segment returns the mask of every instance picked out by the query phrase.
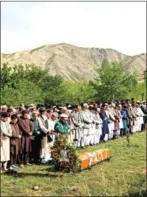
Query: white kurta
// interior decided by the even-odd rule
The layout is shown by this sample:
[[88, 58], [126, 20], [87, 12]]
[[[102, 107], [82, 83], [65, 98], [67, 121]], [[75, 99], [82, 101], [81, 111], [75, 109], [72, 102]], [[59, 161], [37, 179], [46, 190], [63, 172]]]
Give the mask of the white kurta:
[[84, 110], [82, 113], [82, 115], [84, 123], [84, 130], [83, 128], [84, 132], [84, 145], [89, 145], [90, 143], [90, 139], [91, 127], [92, 129], [91, 125], [93, 120], [91, 112], [88, 110]]
[[84, 123], [83, 125], [82, 112], [80, 111], [78, 112], [73, 112], [72, 115], [71, 119], [72, 119], [74, 127], [73, 131], [74, 135], [73, 136], [73, 140], [75, 140], [75, 139], [79, 141], [73, 141], [73, 145], [78, 147], [83, 146], [84, 146], [84, 134], [83, 127]]
[[[105, 139], [103, 140], [107, 141], [108, 139], [112, 139], [113, 137], [114, 123], [115, 122], [111, 121], [110, 122], [108, 125], [109, 130], [109, 134], [105, 135]], [[110, 110], [106, 110], [106, 114], [108, 118], [110, 118], [111, 112]]]
[[[48, 148], [49, 150], [48, 145], [47, 136], [44, 136], [41, 141], [41, 154], [40, 152], [41, 156], [39, 157], [44, 158], [45, 158], [48, 153]], [[42, 117], [44, 118], [39, 117], [38, 120], [38, 122], [42, 132], [44, 132], [46, 135], [48, 132], [48, 130], [45, 125], [44, 121], [47, 120], [47, 117]]]
[[102, 123], [103, 123], [101, 118], [98, 112], [97, 114], [96, 112], [94, 120], [96, 122], [95, 127], [95, 133], [94, 140], [94, 144], [98, 144], [100, 141], [100, 137], [102, 134]]
[[5, 162], [10, 160], [10, 136], [12, 136], [12, 131], [10, 125], [8, 121], [6, 122], [0, 121], [0, 124], [1, 136], [4, 136], [5, 134], [6, 138], [7, 139], [3, 139], [1, 140], [2, 144], [1, 142], [1, 148], [0, 146], [1, 150], [1, 153], [0, 162]]
[[[47, 120], [48, 124], [48, 129], [50, 130], [54, 130], [54, 127], [58, 119], [56, 120], [49, 119]], [[53, 144], [55, 140], [55, 135], [54, 134], [50, 134], [51, 138], [52, 136]]]
[[138, 107], [136, 109], [136, 113], [138, 117], [137, 118], [136, 122], [137, 126], [136, 124], [137, 128], [137, 131], [141, 131], [141, 126], [143, 123], [143, 117], [141, 109]]

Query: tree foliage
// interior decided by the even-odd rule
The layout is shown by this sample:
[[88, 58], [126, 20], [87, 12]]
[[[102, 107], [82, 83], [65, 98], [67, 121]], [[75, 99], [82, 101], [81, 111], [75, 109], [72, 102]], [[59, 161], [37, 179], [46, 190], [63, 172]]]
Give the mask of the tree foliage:
[[94, 94], [95, 99], [104, 100], [104, 101], [111, 100], [115, 99], [116, 100], [122, 99], [126, 97], [127, 97], [128, 92], [133, 90], [136, 87], [137, 83], [137, 79], [135, 75], [136, 74], [130, 74], [123, 71], [121, 63], [114, 62], [110, 63], [107, 61], [105, 61], [100, 69], [97, 69], [98, 77], [92, 82], [89, 84], [94, 88], [95, 92], [95, 96]]
[[67, 103], [78, 104], [85, 102], [89, 102], [92, 101], [93, 89], [89, 84], [90, 83], [84, 82], [75, 82], [67, 81], [65, 82], [64, 83], [64, 84], [66, 88], [67, 86], [66, 91], [64, 95], [66, 99], [66, 101]]
[[111, 63], [106, 59], [105, 59], [102, 64], [101, 68], [96, 70], [98, 74], [98, 77], [88, 83], [89, 82], [78, 82], [64, 81], [62, 77], [58, 76], [51, 76], [47, 70], [43, 70], [39, 67], [32, 65], [15, 65], [11, 67], [7, 64], [3, 64], [1, 71], [1, 81], [0, 85], [1, 91], [1, 103], [12, 105], [20, 105], [21, 102], [27, 105], [31, 103], [37, 104], [38, 103], [46, 103], [54, 105], [58, 104], [61, 105], [65, 105], [66, 103], [75, 104], [79, 104], [84, 102], [88, 102], [102, 100], [100, 101], [116, 100], [128, 98], [134, 98], [140, 101], [143, 96], [145, 100], [145, 87], [146, 81], [143, 83], [137, 83], [136, 75], [132, 74], [126, 73], [122, 70], [122, 64], [117, 62]]
[[61, 102], [63, 98], [62, 99], [62, 94], [64, 91], [63, 83], [63, 79], [61, 77], [57, 76], [50, 76], [47, 71], [33, 65], [15, 65], [12, 67], [5, 63], [1, 69], [1, 103], [11, 104], [15, 105], [19, 105], [21, 103], [27, 104], [32, 103], [49, 102], [47, 103], [53, 104]]

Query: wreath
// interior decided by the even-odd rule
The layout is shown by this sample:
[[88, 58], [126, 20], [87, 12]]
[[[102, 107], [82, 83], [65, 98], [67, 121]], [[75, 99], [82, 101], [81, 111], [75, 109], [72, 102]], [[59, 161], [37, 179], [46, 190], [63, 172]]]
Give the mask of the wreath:
[[55, 142], [53, 147], [52, 148], [51, 154], [54, 164], [54, 170], [57, 171], [72, 172], [76, 172], [80, 170], [80, 162], [78, 158], [77, 157], [77, 153], [75, 147], [67, 144], [67, 141], [66, 136], [62, 135], [61, 134]]

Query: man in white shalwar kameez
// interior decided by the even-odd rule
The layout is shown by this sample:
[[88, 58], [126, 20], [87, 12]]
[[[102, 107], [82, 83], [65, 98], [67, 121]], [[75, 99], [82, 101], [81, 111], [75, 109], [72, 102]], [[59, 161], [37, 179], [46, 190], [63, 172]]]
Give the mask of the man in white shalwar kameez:
[[74, 110], [71, 116], [72, 121], [74, 125], [74, 130], [73, 128], [74, 133], [73, 140], [73, 145], [77, 147], [84, 147], [84, 137], [83, 124], [84, 126], [83, 122], [82, 113], [81, 106], [77, 105], [75, 105], [74, 108]]
[[48, 151], [48, 139], [49, 131], [48, 127], [47, 122], [46, 110], [43, 108], [41, 108], [39, 109], [40, 115], [38, 118], [39, 128], [40, 126], [42, 138], [41, 141], [41, 151], [40, 158], [41, 158], [43, 163], [47, 161], [46, 160], [49, 158], [48, 154], [49, 156]]
[[83, 106], [83, 114], [82, 112], [84, 125], [83, 127], [84, 131], [84, 146], [88, 146], [90, 143], [91, 130], [92, 128], [93, 118], [91, 112], [89, 110], [89, 106], [86, 102]]
[[144, 123], [143, 119], [143, 115], [144, 117], [145, 115], [138, 104], [137, 103], [136, 108], [137, 112], [139, 116], [138, 119], [138, 128], [140, 132], [142, 129], [142, 124]]
[[12, 130], [10, 125], [8, 121], [8, 116], [6, 112], [2, 112], [0, 116], [1, 116], [0, 119], [0, 146], [1, 150], [0, 161], [0, 168], [1, 174], [3, 171], [7, 171], [7, 164], [10, 159], [10, 138], [12, 135]]
[[112, 104], [111, 104], [108, 109], [109, 113], [110, 122], [109, 125], [109, 131], [110, 131], [109, 135], [109, 139], [112, 139], [113, 138], [114, 130], [114, 126], [115, 116], [115, 112], [113, 107], [116, 105]]
[[95, 128], [95, 129], [94, 144], [97, 145], [95, 144], [99, 144], [100, 140], [100, 136], [102, 135], [102, 124], [103, 122], [99, 114], [99, 109], [96, 109], [95, 112], [94, 116]]
[[47, 125], [51, 139], [52, 141], [48, 143], [48, 153], [45, 159], [46, 163], [48, 160], [51, 160], [51, 147], [53, 147], [55, 140], [55, 136], [56, 138], [55, 134], [54, 127], [56, 123], [58, 120], [58, 113], [54, 112], [54, 114], [53, 112], [50, 119], [47, 119]]

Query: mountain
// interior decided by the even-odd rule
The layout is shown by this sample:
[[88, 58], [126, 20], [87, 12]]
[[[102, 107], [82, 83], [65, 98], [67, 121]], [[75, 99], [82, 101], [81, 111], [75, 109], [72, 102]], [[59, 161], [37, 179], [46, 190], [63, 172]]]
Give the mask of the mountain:
[[126, 72], [136, 73], [142, 75], [146, 67], [146, 54], [142, 54], [135, 56], [129, 56], [112, 49], [92, 48], [87, 48], [79, 47], [63, 43], [53, 45], [45, 45], [35, 49], [31, 50], [23, 51], [10, 54], [1, 54], [2, 60], [2, 64], [7, 62], [11, 65], [23, 63], [21, 64], [34, 64], [48, 70], [51, 75], [59, 75], [63, 77], [67, 80], [78, 81], [83, 81], [81, 80], [87, 81], [93, 79], [96, 75], [95, 68], [100, 67], [103, 60], [107, 58], [109, 62], [114, 61], [123, 62], [123, 67]]

